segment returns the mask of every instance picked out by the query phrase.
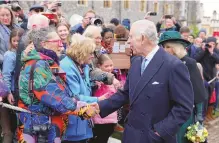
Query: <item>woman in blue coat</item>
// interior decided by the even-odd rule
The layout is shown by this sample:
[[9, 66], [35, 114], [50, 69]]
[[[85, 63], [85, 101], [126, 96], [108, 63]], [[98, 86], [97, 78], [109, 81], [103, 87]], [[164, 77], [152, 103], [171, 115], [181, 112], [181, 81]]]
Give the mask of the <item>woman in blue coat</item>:
[[[71, 95], [77, 95], [78, 100], [82, 101], [86, 103], [92, 103], [102, 99], [98, 99], [97, 97], [92, 97], [91, 86], [89, 75], [90, 70], [89, 65], [91, 62], [94, 56], [93, 55], [95, 49], [95, 45], [93, 41], [89, 38], [85, 38], [84, 36], [78, 34], [74, 34], [72, 37], [72, 42], [70, 46], [67, 50], [66, 53], [66, 57], [62, 60], [60, 64], [61, 68], [65, 71], [66, 75], [67, 86], [68, 90], [73, 94]], [[82, 120], [81, 118], [74, 116], [69, 116], [69, 119], [66, 131], [64, 135], [63, 134], [63, 139], [62, 143], [86, 143], [88, 139], [93, 137], [92, 128], [92, 121], [90, 120]]]

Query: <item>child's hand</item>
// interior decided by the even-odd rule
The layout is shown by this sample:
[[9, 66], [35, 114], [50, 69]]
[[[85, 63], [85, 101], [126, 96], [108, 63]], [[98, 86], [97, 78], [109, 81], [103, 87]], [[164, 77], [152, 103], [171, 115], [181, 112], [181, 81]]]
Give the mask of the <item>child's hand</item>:
[[103, 95], [99, 97], [98, 96], [98, 101], [104, 100], [108, 97], [108, 93], [107, 93]]
[[113, 83], [114, 87], [117, 89], [121, 88], [122, 86], [120, 82], [118, 82], [120, 81], [116, 79], [116, 78], [114, 78]]
[[98, 90], [100, 88], [103, 83], [98, 81], [95, 81], [95, 83], [98, 87]]
[[13, 95], [11, 94], [10, 93], [7, 97], [8, 102], [12, 105], [13, 105], [15, 101]]

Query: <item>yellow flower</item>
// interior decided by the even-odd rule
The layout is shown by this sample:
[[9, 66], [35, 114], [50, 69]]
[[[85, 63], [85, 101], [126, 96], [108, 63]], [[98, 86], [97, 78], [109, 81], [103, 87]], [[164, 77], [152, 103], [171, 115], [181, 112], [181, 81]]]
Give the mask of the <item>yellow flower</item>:
[[191, 137], [191, 141], [194, 142], [196, 141], [196, 139], [193, 135], [193, 137]]
[[190, 130], [191, 128], [191, 126], [190, 126], [186, 129]]

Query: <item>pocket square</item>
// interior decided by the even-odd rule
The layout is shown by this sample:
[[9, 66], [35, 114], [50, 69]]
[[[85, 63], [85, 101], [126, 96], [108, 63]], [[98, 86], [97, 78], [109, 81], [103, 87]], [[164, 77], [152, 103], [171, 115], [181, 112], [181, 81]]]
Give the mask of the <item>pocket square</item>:
[[156, 81], [152, 83], [152, 85], [156, 85], [160, 83], [158, 82], [156, 82]]

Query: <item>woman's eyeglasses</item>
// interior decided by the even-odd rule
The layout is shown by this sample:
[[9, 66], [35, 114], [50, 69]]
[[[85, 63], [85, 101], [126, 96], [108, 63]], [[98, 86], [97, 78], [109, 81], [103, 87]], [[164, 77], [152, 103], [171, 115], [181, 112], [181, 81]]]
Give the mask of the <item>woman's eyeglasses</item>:
[[57, 45], [61, 47], [62, 45], [63, 47], [62, 40], [48, 40], [45, 42], [49, 42], [56, 43], [59, 44]]

